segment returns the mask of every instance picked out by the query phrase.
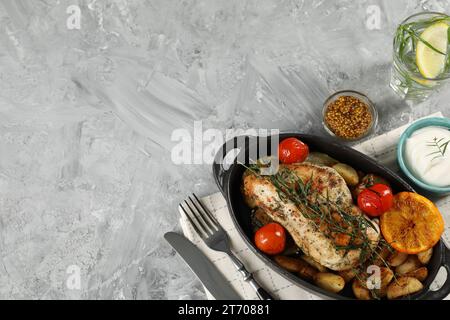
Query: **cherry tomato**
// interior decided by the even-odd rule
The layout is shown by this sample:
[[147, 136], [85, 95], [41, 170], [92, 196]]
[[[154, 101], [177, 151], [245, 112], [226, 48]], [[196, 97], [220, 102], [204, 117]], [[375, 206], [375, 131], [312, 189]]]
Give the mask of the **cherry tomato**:
[[297, 139], [292, 137], [293, 138], [288, 138], [282, 141], [279, 146], [279, 159], [282, 163], [286, 164], [290, 164], [305, 161], [309, 153], [309, 149], [307, 145], [301, 141]]
[[376, 184], [384, 184], [388, 186], [389, 186], [388, 182], [384, 179], [374, 174], [366, 174], [362, 179], [362, 180], [356, 187], [352, 192], [355, 198], [357, 198], [358, 194], [365, 189], [370, 187]]
[[387, 211], [392, 207], [393, 203], [393, 199], [394, 199], [392, 191], [390, 187], [384, 184], [376, 184], [369, 188], [369, 189], [374, 192], [379, 196], [381, 200], [382, 208], [383, 213]]
[[370, 216], [376, 217], [382, 214], [382, 206], [380, 197], [375, 193], [369, 189], [365, 189], [358, 195], [358, 199], [357, 200], [359, 208], [364, 212]]
[[280, 224], [276, 223], [269, 223], [256, 231], [254, 240], [257, 248], [265, 253], [270, 255], [274, 255], [279, 254], [284, 251], [286, 240], [286, 235], [285, 230]]
[[393, 203], [393, 196], [391, 188], [389, 186], [382, 184], [376, 184], [363, 190], [358, 196], [357, 202], [360, 209], [367, 214], [374, 217], [379, 216], [391, 208]]

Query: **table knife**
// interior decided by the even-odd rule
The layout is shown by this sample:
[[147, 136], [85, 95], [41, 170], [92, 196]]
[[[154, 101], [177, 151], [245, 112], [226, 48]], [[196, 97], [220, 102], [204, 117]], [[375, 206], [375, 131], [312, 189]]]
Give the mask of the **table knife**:
[[242, 300], [242, 298], [238, 295], [229, 282], [206, 256], [190, 241], [182, 235], [173, 232], [169, 232], [164, 235], [164, 237], [168, 242], [183, 259], [209, 292], [218, 300]]

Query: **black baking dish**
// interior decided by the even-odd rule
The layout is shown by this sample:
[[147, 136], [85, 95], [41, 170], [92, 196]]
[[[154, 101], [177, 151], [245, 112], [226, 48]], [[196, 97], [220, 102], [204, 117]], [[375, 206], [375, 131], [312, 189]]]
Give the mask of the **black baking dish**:
[[[250, 249], [272, 269], [295, 284], [313, 293], [328, 299], [354, 299], [350, 289], [337, 294], [328, 292], [305, 280], [281, 268], [271, 259], [255, 247], [252, 240], [253, 234], [251, 219], [251, 211], [244, 202], [241, 192], [241, 186], [242, 178], [245, 168], [236, 161], [226, 169], [223, 165], [223, 155], [234, 149], [240, 149], [239, 154], [248, 160], [248, 150], [260, 146], [265, 146], [271, 141], [271, 137], [263, 137], [248, 136], [244, 137], [236, 137], [226, 142], [223, 146], [222, 152], [218, 153], [213, 164], [213, 174], [216, 182], [227, 202], [231, 216], [236, 228], [247, 244]], [[366, 173], [372, 173], [382, 176], [391, 184], [394, 192], [407, 191], [414, 191], [412, 187], [394, 172], [378, 163], [369, 157], [351, 148], [323, 137], [292, 132], [287, 132], [279, 135], [279, 141], [289, 137], [295, 137], [308, 144], [311, 150], [325, 153], [338, 160]], [[404, 298], [413, 300], [426, 299], [443, 299], [450, 293], [450, 251], [442, 240], [435, 246], [432, 258], [428, 265], [429, 275], [423, 284], [424, 290]], [[442, 287], [436, 291], [431, 291], [430, 286], [442, 266], [447, 270], [447, 277]], [[260, 150], [259, 156], [270, 155], [270, 151]]]

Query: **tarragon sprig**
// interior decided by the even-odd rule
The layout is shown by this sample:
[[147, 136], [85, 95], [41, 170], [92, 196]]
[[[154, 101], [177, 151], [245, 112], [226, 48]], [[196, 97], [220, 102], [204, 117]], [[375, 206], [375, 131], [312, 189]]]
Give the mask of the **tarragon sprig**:
[[[373, 222], [363, 216], [355, 215], [347, 211], [350, 209], [341, 203], [333, 202], [327, 195], [323, 195], [312, 188], [313, 176], [305, 182], [290, 170], [285, 168], [279, 170], [277, 174], [269, 176], [261, 176], [270, 181], [273, 185], [282, 201], [290, 200], [301, 209], [302, 214], [312, 222], [318, 230], [320, 226], [315, 220], [328, 224], [329, 231], [345, 234], [351, 237], [351, 242], [347, 245], [335, 245], [335, 250], [345, 250], [347, 254], [348, 250], [360, 249], [360, 263], [362, 264], [371, 253], [373, 243], [368, 237], [366, 230], [369, 228], [378, 231]], [[247, 166], [241, 163], [245, 167], [255, 175], [259, 176], [259, 165], [253, 165]], [[342, 226], [330, 216], [332, 211], [336, 212], [343, 220], [345, 226]], [[322, 232], [327, 238], [331, 237], [327, 232]]]
[[450, 140], [445, 141], [444, 142], [445, 138], [442, 138], [438, 139], [437, 137], [433, 137], [435, 138], [426, 145], [433, 148], [436, 148], [437, 150], [428, 154], [428, 156], [435, 155], [432, 160], [434, 160], [445, 156], [449, 143], [450, 145]]
[[445, 56], [447, 54], [436, 48], [427, 41], [422, 38], [417, 32], [410, 28], [410, 26], [402, 26], [403, 31], [409, 34], [409, 36], [414, 38], [419, 41], [420, 41], [426, 45], [428, 47], [434, 51], [440, 54]]

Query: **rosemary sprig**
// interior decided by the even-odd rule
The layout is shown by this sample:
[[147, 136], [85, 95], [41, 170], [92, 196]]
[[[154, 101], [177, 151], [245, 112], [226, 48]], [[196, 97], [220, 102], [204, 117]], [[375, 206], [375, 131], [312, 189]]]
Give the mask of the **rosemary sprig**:
[[427, 146], [434, 148], [438, 149], [437, 150], [428, 154], [427, 156], [436, 155], [432, 160], [434, 160], [445, 156], [447, 149], [447, 148], [450, 143], [450, 139], [447, 141], [442, 141], [446, 138], [442, 138], [438, 139], [437, 137], [434, 137], [434, 138], [431, 142], [427, 143]]
[[[328, 238], [333, 239], [332, 235], [337, 233], [350, 237], [350, 242], [346, 245], [340, 245], [335, 243], [335, 249], [348, 251], [358, 249], [360, 250], [360, 264], [362, 264], [369, 258], [372, 253], [372, 241], [368, 238], [367, 229], [370, 228], [377, 230], [373, 223], [368, 219], [363, 216], [351, 214], [351, 206], [344, 206], [342, 203], [331, 201], [327, 192], [325, 196], [312, 188], [313, 176], [305, 182], [291, 171], [286, 168], [280, 169], [277, 174], [269, 176], [263, 176], [259, 174], [259, 169], [258, 165], [252, 165], [248, 167], [244, 165], [252, 173], [269, 180], [276, 189], [281, 201], [291, 200], [297, 206], [302, 214], [312, 222], [314, 226]], [[336, 212], [342, 221], [337, 221], [332, 216]], [[324, 232], [321, 227], [324, 223], [326, 227]]]

